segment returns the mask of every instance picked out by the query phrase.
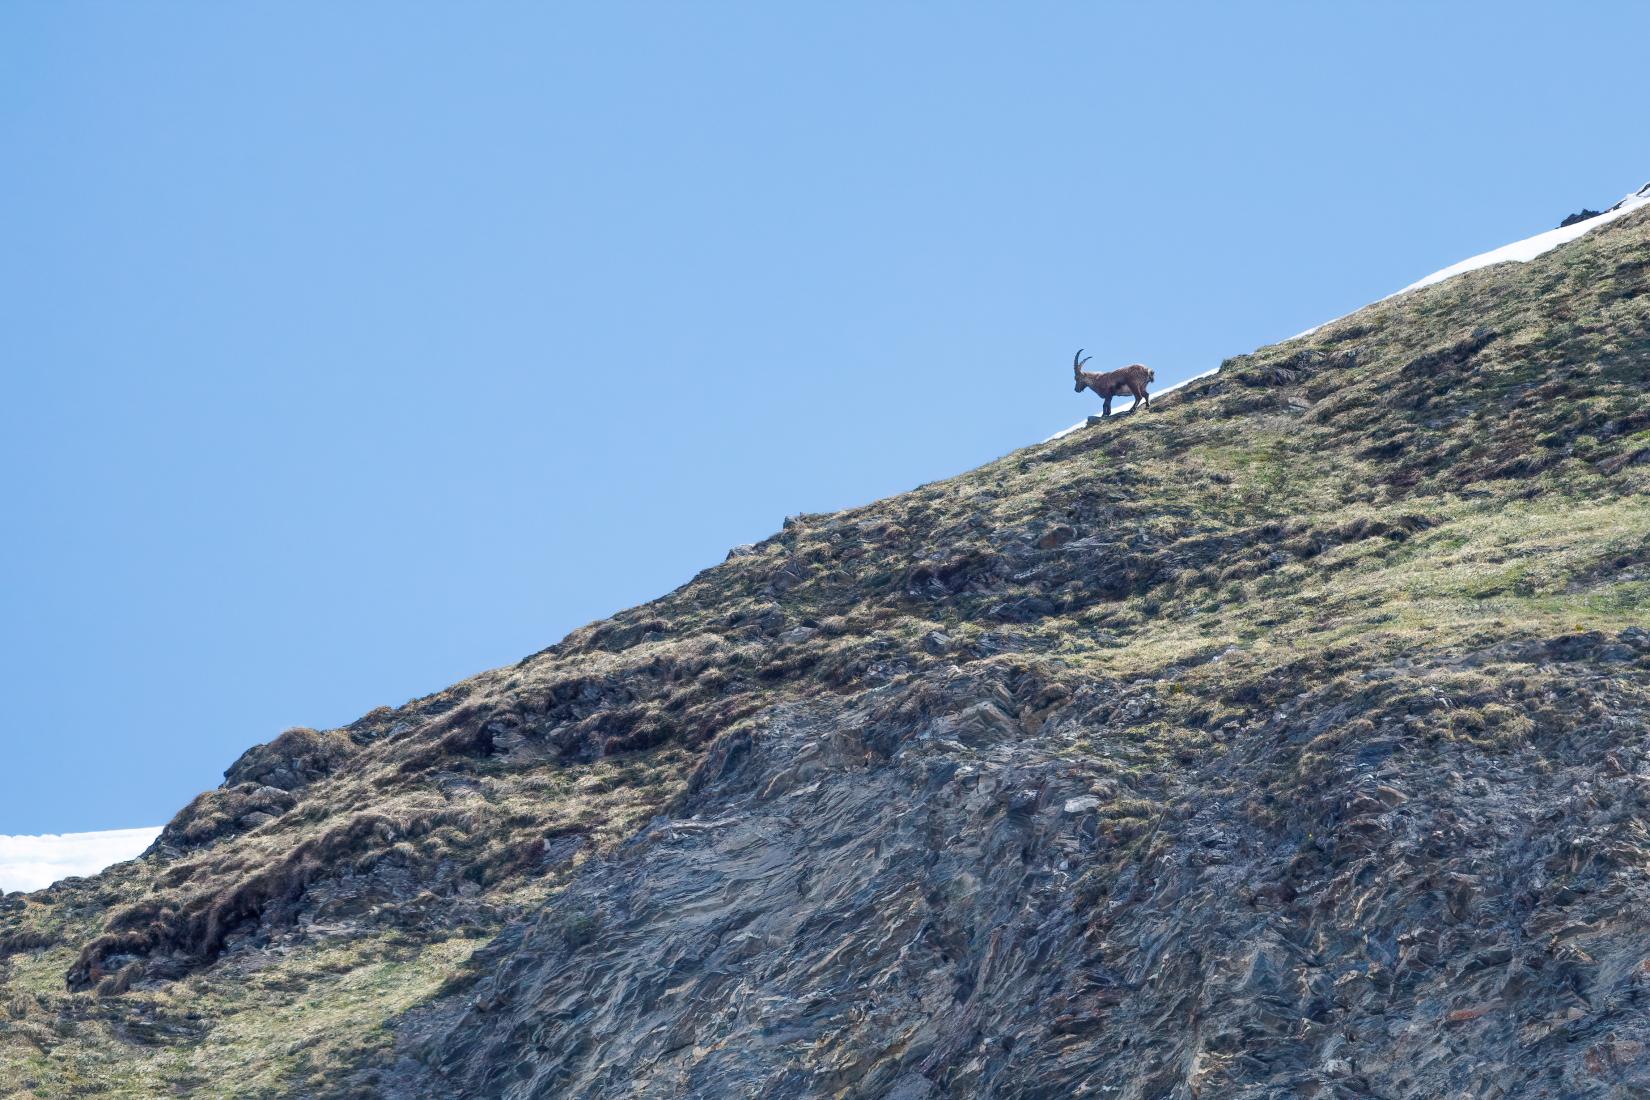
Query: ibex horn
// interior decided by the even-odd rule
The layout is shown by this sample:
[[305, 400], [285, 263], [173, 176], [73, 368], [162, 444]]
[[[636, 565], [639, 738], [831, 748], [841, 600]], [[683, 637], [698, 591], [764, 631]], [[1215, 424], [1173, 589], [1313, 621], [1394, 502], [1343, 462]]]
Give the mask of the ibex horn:
[[1074, 357], [1074, 372], [1080, 371], [1083, 363], [1087, 361], [1087, 359], [1081, 359], [1083, 349], [1080, 348]]

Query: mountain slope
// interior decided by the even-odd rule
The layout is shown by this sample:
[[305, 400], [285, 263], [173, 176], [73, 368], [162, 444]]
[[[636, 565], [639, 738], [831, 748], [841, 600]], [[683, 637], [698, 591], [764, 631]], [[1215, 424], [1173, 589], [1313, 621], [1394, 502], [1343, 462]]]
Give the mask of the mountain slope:
[[805, 516], [663, 599], [582, 629], [542, 654], [336, 731], [294, 731], [253, 750], [172, 822], [143, 860], [0, 904], [0, 1091], [21, 1095], [158, 1095], [213, 1087], [230, 1095], [571, 1096], [1627, 1096], [1647, 1089], [1650, 636], [1642, 630], [1650, 565], [1650, 217], [1641, 209], [1525, 264], [1491, 267], [1386, 300], [1296, 340], [1239, 357], [1143, 412], [1032, 447], [955, 479], [835, 516]]

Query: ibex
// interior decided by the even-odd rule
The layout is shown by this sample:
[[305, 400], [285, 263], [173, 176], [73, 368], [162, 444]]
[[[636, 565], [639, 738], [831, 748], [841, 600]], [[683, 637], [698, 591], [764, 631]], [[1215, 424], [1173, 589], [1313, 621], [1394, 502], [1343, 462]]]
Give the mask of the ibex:
[[1149, 409], [1148, 383], [1155, 381], [1155, 371], [1141, 364], [1133, 364], [1123, 368], [1103, 373], [1085, 372], [1081, 366], [1093, 357], [1083, 358], [1081, 348], [1074, 357], [1075, 392], [1080, 393], [1087, 387], [1103, 399], [1103, 416], [1110, 417], [1112, 397], [1116, 394], [1125, 390], [1131, 394], [1140, 407]]

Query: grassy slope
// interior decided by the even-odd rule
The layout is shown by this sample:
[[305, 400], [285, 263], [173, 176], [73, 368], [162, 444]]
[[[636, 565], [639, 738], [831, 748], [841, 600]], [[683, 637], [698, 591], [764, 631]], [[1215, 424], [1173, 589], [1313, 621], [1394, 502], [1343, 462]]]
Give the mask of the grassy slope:
[[[1642, 620], [1650, 578], [1650, 218], [1639, 213], [1530, 264], [1489, 269], [1379, 304], [1296, 341], [1230, 360], [1220, 374], [1162, 401], [1160, 409], [1018, 452], [960, 477], [837, 516], [810, 516], [663, 599], [578, 631], [549, 651], [335, 732], [290, 735], [182, 813], [155, 854], [97, 877], [8, 902], [0, 917], [0, 1094], [149, 1096], [198, 1089], [247, 1096], [325, 1088], [329, 1068], [387, 1043], [386, 1022], [460, 976], [471, 950], [557, 889], [571, 866], [618, 843], [679, 794], [709, 738], [789, 699], [849, 694], [942, 664], [974, 665], [1010, 680], [1025, 728], [1093, 683], [1167, 680], [1161, 703], [1126, 743], [1076, 743], [1061, 752], [1106, 754], [1132, 775], [1168, 771], [1225, 750], [1220, 730], [1261, 696], [1318, 687], [1412, 654], [1466, 651], [1510, 639], [1623, 629]], [[1527, 733], [1541, 684], [1500, 685], [1490, 669], [1428, 673], [1450, 708], [1432, 735], [1506, 752]], [[1145, 834], [1166, 807], [1137, 796], [1105, 808], [1107, 827], [1120, 843]], [[1310, 751], [1275, 793], [1312, 781]]]

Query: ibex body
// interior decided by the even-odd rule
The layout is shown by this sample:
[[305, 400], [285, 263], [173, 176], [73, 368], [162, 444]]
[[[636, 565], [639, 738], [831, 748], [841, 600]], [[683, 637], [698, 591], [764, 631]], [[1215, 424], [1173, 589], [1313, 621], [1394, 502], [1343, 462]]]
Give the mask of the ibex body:
[[1113, 395], [1126, 391], [1131, 394], [1140, 407], [1149, 409], [1148, 383], [1155, 382], [1155, 371], [1141, 364], [1133, 364], [1123, 368], [1103, 373], [1085, 372], [1081, 366], [1089, 360], [1083, 357], [1081, 348], [1074, 357], [1075, 392], [1081, 393], [1087, 387], [1103, 399], [1103, 416], [1110, 416]]

